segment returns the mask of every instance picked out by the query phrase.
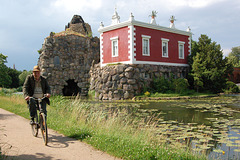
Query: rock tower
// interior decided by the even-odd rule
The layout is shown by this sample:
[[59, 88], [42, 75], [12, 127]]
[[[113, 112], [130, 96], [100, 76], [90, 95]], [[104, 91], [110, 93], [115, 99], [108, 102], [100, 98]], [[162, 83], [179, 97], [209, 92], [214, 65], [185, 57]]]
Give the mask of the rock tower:
[[51, 85], [52, 94], [57, 95], [62, 95], [69, 96], [78, 94], [83, 95], [87, 95], [88, 90], [89, 86], [89, 79], [90, 77], [89, 72], [92, 65], [99, 62], [99, 37], [92, 37], [91, 25], [85, 23], [81, 16], [75, 14], [69, 24], [65, 26], [65, 30], [59, 33], [55, 33], [51, 32], [49, 36], [45, 39], [41, 49], [39, 51], [40, 56], [39, 57], [38, 64], [42, 70], [42, 75], [47, 77], [50, 87]]

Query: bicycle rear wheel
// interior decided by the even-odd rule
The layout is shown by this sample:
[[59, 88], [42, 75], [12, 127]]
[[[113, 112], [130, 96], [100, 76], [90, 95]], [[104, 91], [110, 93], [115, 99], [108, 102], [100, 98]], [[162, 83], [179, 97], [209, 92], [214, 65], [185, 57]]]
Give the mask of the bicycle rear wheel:
[[44, 113], [41, 113], [40, 116], [40, 126], [42, 135], [44, 142], [45, 145], [47, 145], [48, 141], [48, 133], [47, 128], [46, 117]]
[[37, 137], [38, 133], [38, 127], [39, 129], [38, 124], [38, 117], [36, 114], [34, 120], [33, 124], [31, 124], [32, 132], [33, 136], [36, 137]]

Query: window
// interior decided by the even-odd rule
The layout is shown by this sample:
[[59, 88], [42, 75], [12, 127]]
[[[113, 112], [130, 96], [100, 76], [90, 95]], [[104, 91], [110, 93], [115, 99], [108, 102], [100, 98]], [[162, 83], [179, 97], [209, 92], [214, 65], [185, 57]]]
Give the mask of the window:
[[184, 59], [184, 46], [185, 42], [183, 42], [179, 41], [178, 43], [179, 53], [179, 59]]
[[59, 56], [55, 56], [54, 59], [54, 66], [60, 66], [60, 60]]
[[142, 35], [142, 55], [145, 56], [150, 56], [150, 40], [151, 36]]
[[112, 42], [112, 57], [117, 57], [118, 55], [118, 37], [114, 37], [110, 39]]
[[162, 57], [168, 57], [168, 43], [169, 39], [166, 39], [162, 38]]

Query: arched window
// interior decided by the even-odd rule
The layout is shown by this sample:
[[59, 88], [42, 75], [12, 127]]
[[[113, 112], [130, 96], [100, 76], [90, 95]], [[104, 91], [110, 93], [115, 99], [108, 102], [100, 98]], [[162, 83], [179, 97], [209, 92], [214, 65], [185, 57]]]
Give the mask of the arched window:
[[54, 59], [54, 66], [60, 66], [60, 58], [57, 56], [55, 56]]

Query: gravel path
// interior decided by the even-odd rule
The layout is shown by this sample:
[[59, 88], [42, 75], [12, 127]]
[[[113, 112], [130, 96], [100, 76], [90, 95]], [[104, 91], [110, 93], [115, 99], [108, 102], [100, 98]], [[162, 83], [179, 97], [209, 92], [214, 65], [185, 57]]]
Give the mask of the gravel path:
[[43, 159], [46, 160], [113, 160], [118, 159], [109, 155], [100, 151], [95, 150], [94, 148], [89, 145], [74, 139], [66, 137], [50, 129], [49, 130], [49, 141], [48, 146], [44, 146], [43, 140], [40, 132], [38, 137], [33, 137], [31, 132], [31, 128], [28, 120], [24, 118], [7, 111], [0, 108], [0, 146], [3, 153], [9, 157], [6, 159], [29, 160]]

